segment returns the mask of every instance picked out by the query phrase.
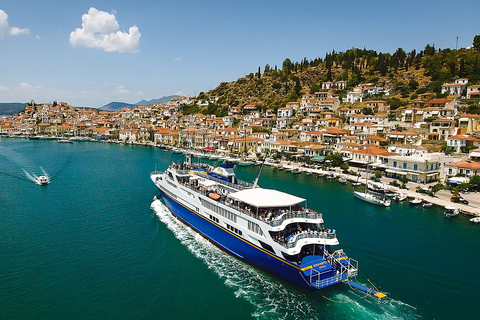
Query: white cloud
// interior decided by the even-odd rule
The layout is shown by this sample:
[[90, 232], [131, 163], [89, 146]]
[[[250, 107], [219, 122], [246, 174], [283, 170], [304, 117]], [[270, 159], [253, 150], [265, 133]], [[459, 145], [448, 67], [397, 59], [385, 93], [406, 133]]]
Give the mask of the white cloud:
[[114, 92], [117, 94], [125, 94], [129, 93], [129, 91], [125, 89], [123, 85], [120, 85], [116, 88], [118, 89]]
[[174, 61], [181, 61], [181, 58], [177, 57], [178, 58], [174, 58]]
[[32, 88], [32, 86], [26, 83], [23, 82], [19, 84], [19, 87], [22, 88], [27, 89]]
[[82, 48], [91, 48], [102, 49], [107, 52], [126, 52], [133, 53], [138, 52], [139, 40], [141, 35], [137, 26], [130, 27], [128, 33], [119, 31], [119, 25], [113, 13], [104, 12], [91, 7], [88, 12], [82, 16], [82, 28], [76, 28], [70, 35], [70, 42], [73, 47]]
[[16, 35], [28, 34], [29, 33], [29, 29], [25, 28], [21, 28], [10, 26], [9, 25], [8, 20], [8, 16], [4, 11], [0, 9], [0, 39], [4, 39], [7, 35], [17, 36]]

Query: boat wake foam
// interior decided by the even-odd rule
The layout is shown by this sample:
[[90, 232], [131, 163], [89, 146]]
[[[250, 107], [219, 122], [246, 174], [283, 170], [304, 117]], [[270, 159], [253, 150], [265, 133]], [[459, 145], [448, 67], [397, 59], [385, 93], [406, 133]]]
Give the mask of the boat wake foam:
[[[23, 172], [24, 172], [27, 179], [37, 184], [38, 185], [42, 185], [41, 181], [40, 176], [34, 175], [36, 174], [31, 174], [24, 169], [22, 167]], [[43, 176], [45, 176], [50, 183], [51, 179], [50, 177], [42, 167], [39, 168], [43, 171]]]
[[236, 297], [247, 301], [255, 307], [252, 316], [257, 319], [305, 319], [337, 317], [344, 317], [360, 319], [415, 319], [419, 317], [414, 315], [415, 309], [409, 306], [391, 299], [382, 300], [369, 298], [358, 300], [365, 295], [360, 292], [350, 290], [346, 292], [336, 293], [327, 300], [323, 298], [320, 292], [305, 293], [299, 290], [292, 289], [280, 281], [246, 264], [222, 251], [193, 230], [173, 217], [168, 208], [160, 200], [155, 199], [150, 206], [162, 223], [167, 226], [187, 249], [200, 259], [223, 280], [225, 284], [233, 290]]

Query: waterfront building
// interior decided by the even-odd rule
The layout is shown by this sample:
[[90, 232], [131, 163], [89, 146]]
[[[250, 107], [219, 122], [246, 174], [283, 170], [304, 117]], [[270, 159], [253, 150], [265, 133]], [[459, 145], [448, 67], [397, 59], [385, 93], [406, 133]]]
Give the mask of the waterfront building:
[[393, 178], [405, 177], [411, 181], [422, 183], [428, 183], [439, 180], [442, 176], [442, 170], [441, 172], [442, 165], [446, 160], [445, 153], [415, 153], [407, 156], [397, 155], [392, 155], [382, 158], [383, 167], [385, 170], [386, 176]]
[[455, 162], [450, 163], [446, 163], [444, 168], [445, 178], [454, 177], [458, 175], [458, 174], [463, 175], [470, 178], [475, 175], [480, 175], [480, 163], [475, 161], [467, 160]]

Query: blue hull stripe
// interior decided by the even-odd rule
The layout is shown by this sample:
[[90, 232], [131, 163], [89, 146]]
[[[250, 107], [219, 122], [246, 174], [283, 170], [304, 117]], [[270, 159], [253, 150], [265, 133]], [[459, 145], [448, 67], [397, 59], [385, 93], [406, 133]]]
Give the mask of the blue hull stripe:
[[[312, 288], [308, 282], [301, 273], [299, 267], [270, 253], [240, 237], [228, 230], [193, 211], [168, 195], [164, 192], [162, 192], [166, 204], [171, 209], [172, 213], [205, 237], [226, 251], [246, 262], [286, 280], [306, 288]], [[234, 247], [236, 251], [229, 249]]]

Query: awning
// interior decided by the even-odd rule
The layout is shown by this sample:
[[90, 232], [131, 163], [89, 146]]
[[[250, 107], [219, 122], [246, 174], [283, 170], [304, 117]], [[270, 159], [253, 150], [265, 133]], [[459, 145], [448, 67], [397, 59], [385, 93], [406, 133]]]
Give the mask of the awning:
[[229, 195], [232, 199], [237, 200], [242, 202], [259, 208], [272, 207], [290, 207], [305, 201], [305, 199], [276, 190], [270, 189], [256, 188], [251, 189], [246, 189], [242, 191], [236, 192]]
[[315, 156], [317, 157], [313, 157], [311, 160], [315, 162], [323, 162], [325, 159], [325, 157], [321, 156]]
[[199, 185], [204, 186], [202, 187], [208, 188], [213, 186], [217, 184], [216, 182], [209, 180], [204, 180], [200, 182], [199, 181]]
[[402, 171], [398, 171], [390, 169], [386, 169], [385, 171], [387, 172], [396, 174], [401, 175], [406, 175], [409, 173]]

